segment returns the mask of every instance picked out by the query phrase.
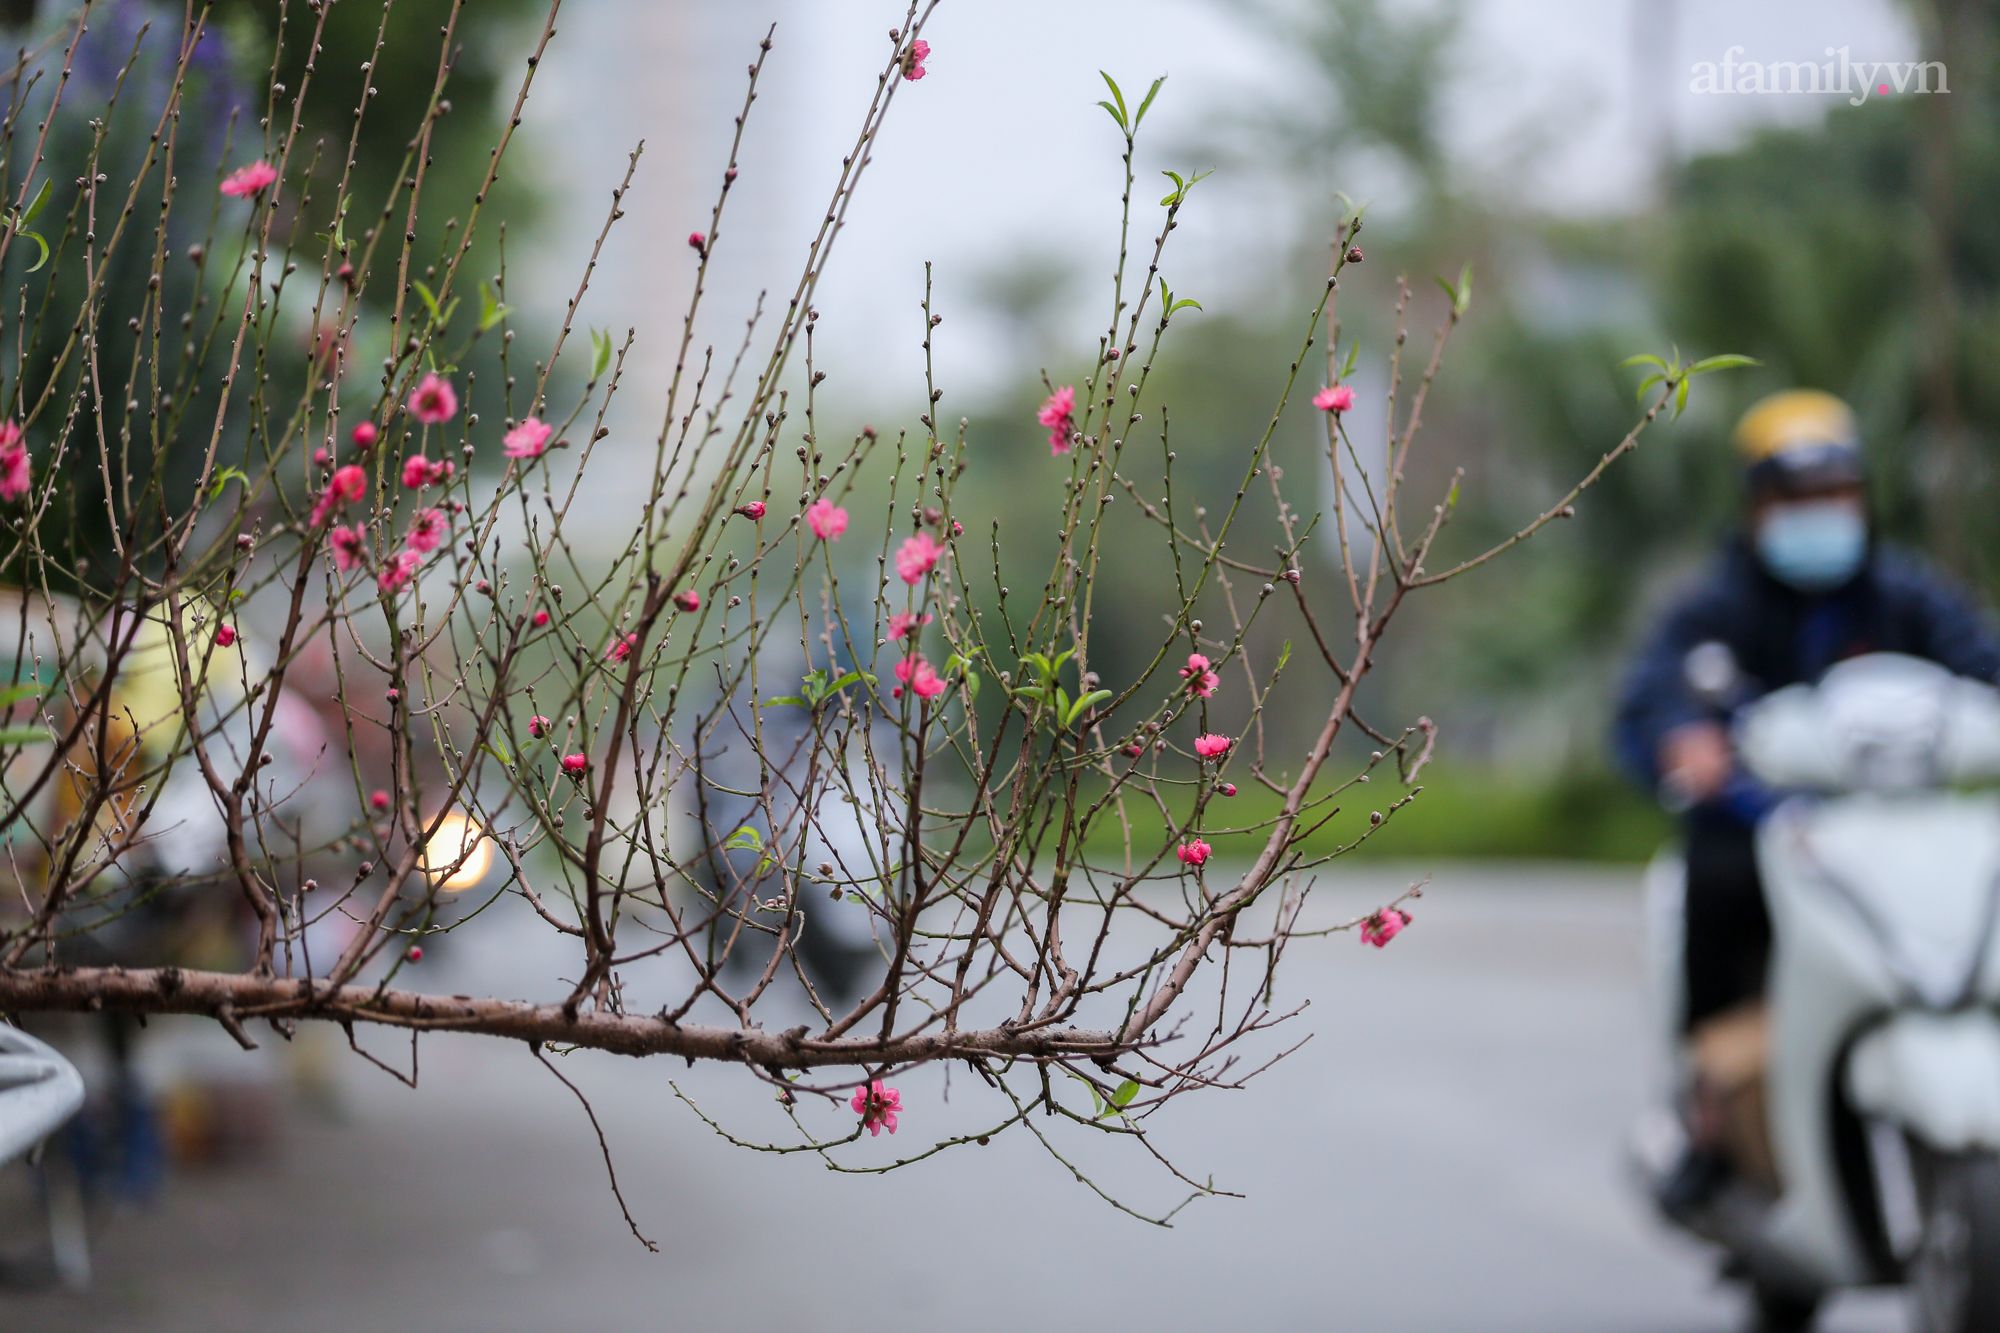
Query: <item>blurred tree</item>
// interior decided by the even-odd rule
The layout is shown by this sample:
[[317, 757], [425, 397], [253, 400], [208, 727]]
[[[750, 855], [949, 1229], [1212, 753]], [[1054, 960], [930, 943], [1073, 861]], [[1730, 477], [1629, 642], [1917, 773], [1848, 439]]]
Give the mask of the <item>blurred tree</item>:
[[[94, 375], [72, 346], [71, 330], [0, 315], [0, 363], [19, 368], [7, 388], [7, 415], [25, 416], [47, 394], [34, 436], [47, 441], [73, 411], [119, 431], [117, 404], [157, 376], [166, 389], [181, 379], [196, 387], [173, 398], [191, 411], [137, 416], [126, 475], [144, 480], [161, 456], [162, 504], [185, 507], [214, 421], [211, 412], [227, 362], [229, 338], [208, 335], [235, 310], [218, 307], [243, 236], [228, 233], [236, 215], [182, 206], [173, 212], [158, 300], [167, 328], [191, 315], [180, 336], [165, 336], [157, 367], [139, 338], [104, 336], [97, 342]], [[399, 183], [405, 148], [424, 116], [436, 75], [439, 35], [453, 0], [404, 0], [392, 9], [382, 60], [367, 72], [382, 15], [379, 7], [335, 6], [329, 11], [282, 206], [317, 190], [310, 220], [280, 216], [272, 236], [298, 244], [290, 259], [317, 266], [364, 81], [374, 90], [357, 149], [350, 233], [372, 226]], [[123, 199], [147, 160], [148, 140], [166, 104], [178, 56], [184, 6], [164, 0], [98, 0], [78, 49], [73, 77], [56, 108], [40, 173], [53, 189], [38, 223], [53, 252], [29, 284], [44, 283], [48, 310], [82, 310], [87, 273], [80, 180], [114, 85], [123, 84], [97, 150], [101, 199]], [[174, 147], [173, 169], [180, 193], [212, 192], [219, 172], [264, 155], [285, 127], [260, 128], [262, 88], [279, 36], [279, 7], [250, 0], [226, 0], [211, 7], [194, 55]], [[454, 108], [434, 130], [427, 196], [471, 204], [505, 121], [501, 99], [518, 77], [496, 66], [508, 43], [457, 41], [447, 91]], [[31, 160], [31, 133], [50, 106], [78, 0], [11, 0], [0, 14], [27, 55], [26, 77], [9, 82], [27, 109], [18, 116], [2, 183], [10, 200], [18, 197]], [[133, 233], [97, 265], [111, 327], [147, 319], [154, 248], [145, 230], [160, 213], [163, 171], [156, 161], [134, 198]], [[393, 266], [372, 274], [349, 359], [349, 403], [372, 403], [389, 341], [383, 312], [393, 301]], [[104, 553], [111, 544], [105, 479], [83, 468], [51, 519], [78, 549]], [[463, 207], [424, 209], [413, 251], [422, 263], [445, 256], [458, 239]], [[285, 27], [280, 80], [299, 87], [314, 16], [297, 7]], [[225, 466], [259, 454], [252, 414], [233, 413], [218, 456]], [[543, 11], [541, 0], [480, 0], [483, 23], [519, 21]], [[517, 225], [533, 217], [533, 194], [508, 182], [496, 187], [494, 206]], [[494, 269], [497, 233], [480, 232], [462, 274], [467, 287]], [[14, 244], [7, 255], [5, 281], [20, 282], [40, 256], [29, 244]], [[312, 352], [313, 329], [295, 332], [301, 364]]]

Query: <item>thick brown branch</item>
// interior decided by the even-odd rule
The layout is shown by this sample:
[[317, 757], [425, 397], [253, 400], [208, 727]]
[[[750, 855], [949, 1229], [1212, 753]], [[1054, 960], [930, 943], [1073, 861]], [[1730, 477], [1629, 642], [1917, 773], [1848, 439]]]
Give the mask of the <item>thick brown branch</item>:
[[1139, 1046], [1108, 1032], [1061, 1028], [1006, 1028], [903, 1036], [886, 1041], [869, 1038], [822, 1040], [752, 1029], [671, 1023], [658, 1017], [591, 1012], [567, 1016], [562, 1006], [487, 998], [435, 995], [351, 985], [329, 990], [302, 980], [176, 969], [77, 968], [54, 971], [0, 971], [0, 1012], [81, 1012], [101, 1009], [144, 1014], [194, 1014], [239, 1023], [256, 1018], [308, 1018], [471, 1033], [597, 1049], [629, 1056], [668, 1055], [789, 1068], [898, 1065], [945, 1059], [1024, 1058], [1113, 1058]]

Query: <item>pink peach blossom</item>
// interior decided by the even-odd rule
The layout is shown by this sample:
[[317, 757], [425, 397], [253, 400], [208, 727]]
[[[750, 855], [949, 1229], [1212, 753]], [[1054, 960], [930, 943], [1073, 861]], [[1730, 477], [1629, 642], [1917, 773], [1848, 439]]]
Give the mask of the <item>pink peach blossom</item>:
[[386, 790], [378, 789], [372, 792], [369, 799], [371, 807], [378, 812], [389, 810], [391, 802], [390, 795]]
[[10, 501], [17, 500], [29, 490], [32, 478], [29, 457], [24, 441], [24, 433], [18, 423], [10, 419], [0, 424], [0, 500]]
[[379, 437], [379, 429], [373, 422], [364, 420], [354, 426], [351, 433], [351, 439], [356, 448], [364, 451], [372, 447]]
[[560, 766], [565, 773], [578, 778], [587, 771], [589, 766], [589, 761], [587, 756], [581, 753], [575, 753], [563, 756], [560, 761]]
[[1037, 422], [1049, 430], [1048, 441], [1052, 456], [1070, 452], [1074, 424], [1073, 420], [1075, 393], [1074, 386], [1064, 386], [1053, 391], [1037, 411]]
[[898, 612], [891, 616], [888, 623], [887, 636], [891, 641], [904, 638], [916, 638], [922, 626], [932, 622], [933, 616], [929, 613]]
[[546, 450], [552, 427], [534, 416], [522, 420], [503, 436], [503, 452], [506, 457], [514, 459], [531, 459], [541, 456]]
[[920, 659], [916, 670], [910, 682], [910, 687], [919, 697], [927, 700], [935, 698], [945, 692], [947, 686], [945, 681], [929, 663]]
[[895, 556], [895, 568], [904, 582], [914, 585], [920, 582], [936, 567], [945, 548], [926, 532], [918, 532], [901, 544]]
[[1191, 694], [1205, 698], [1213, 696], [1219, 684], [1219, 676], [1212, 670], [1210, 661], [1204, 654], [1192, 653], [1187, 660], [1187, 665], [1180, 669], [1179, 674], [1188, 682], [1187, 687]]
[[881, 1080], [871, 1080], [866, 1088], [857, 1088], [850, 1102], [851, 1109], [862, 1117], [862, 1124], [869, 1129], [871, 1137], [876, 1137], [885, 1129], [893, 1135], [897, 1131], [899, 1115], [902, 1108], [898, 1089], [886, 1086]]
[[606, 653], [606, 659], [613, 662], [622, 662], [627, 661], [640, 640], [638, 633], [633, 631], [614, 641]]
[[1233, 743], [1231, 738], [1217, 734], [1204, 734], [1197, 737], [1194, 743], [1195, 752], [1203, 760], [1212, 759], [1226, 754]]
[[847, 529], [849, 518], [845, 509], [822, 497], [809, 506], [805, 512], [806, 521], [811, 531], [820, 539], [830, 541], [839, 538]]
[[903, 77], [910, 81], [918, 81], [925, 77], [926, 73], [924, 63], [931, 51], [930, 43], [922, 39], [916, 39], [902, 58]]
[[1179, 845], [1177, 849], [1177, 857], [1183, 864], [1199, 867], [1209, 859], [1212, 849], [1209, 843], [1197, 837]]
[[414, 516], [406, 538], [406, 545], [412, 550], [419, 553], [427, 553], [436, 549], [445, 541], [449, 533], [448, 521], [442, 511], [436, 508], [429, 508], [419, 512]]
[[943, 693], [947, 687], [944, 679], [927, 660], [918, 655], [912, 654], [898, 663], [895, 668], [896, 678], [910, 687], [920, 698], [931, 699]]
[[546, 627], [550, 622], [551, 616], [548, 610], [544, 608], [538, 608], [531, 617], [531, 621], [534, 627], [539, 628]]
[[1314, 395], [1312, 403], [1315, 408], [1329, 412], [1340, 413], [1350, 409], [1355, 401], [1354, 390], [1347, 384], [1323, 388]]
[[1389, 907], [1374, 913], [1361, 923], [1360, 936], [1364, 944], [1382, 948], [1400, 933], [1412, 920], [1409, 914], [1397, 908]]
[[1037, 422], [1044, 427], [1053, 426], [1071, 417], [1074, 411], [1075, 391], [1074, 386], [1064, 386], [1054, 390], [1037, 411]]
[[401, 477], [404, 488], [415, 490], [445, 481], [454, 473], [454, 465], [447, 461], [433, 461], [420, 454], [410, 456], [404, 461]]
[[533, 715], [528, 720], [528, 729], [531, 736], [538, 739], [548, 735], [552, 725], [550, 719], [543, 715]]
[[223, 624], [217, 627], [214, 637], [215, 644], [222, 648], [227, 648], [233, 645], [237, 636], [236, 630], [231, 625]]
[[449, 421], [458, 411], [458, 398], [450, 382], [434, 372], [425, 375], [412, 392], [406, 404], [412, 416], [423, 425], [434, 425]]
[[737, 507], [734, 512], [739, 515], [752, 520], [761, 520], [767, 512], [767, 505], [762, 501], [751, 501]]
[[419, 553], [406, 549], [399, 552], [388, 560], [377, 575], [378, 585], [384, 593], [393, 594], [399, 591], [411, 581], [420, 565], [422, 558]]
[[368, 480], [366, 471], [358, 465], [349, 464], [335, 470], [314, 506], [310, 518], [312, 525], [316, 527], [325, 524], [346, 503], [361, 499], [366, 493]]
[[278, 174], [275, 168], [265, 161], [259, 160], [240, 168], [226, 176], [219, 185], [219, 192], [229, 197], [246, 198], [259, 195], [277, 180]]
[[365, 533], [359, 525], [346, 527], [335, 527], [329, 534], [329, 544], [333, 551], [336, 567], [342, 573], [352, 569], [365, 558]]
[[691, 614], [699, 610], [702, 602], [701, 595], [694, 589], [684, 589], [675, 593], [672, 599], [675, 605], [681, 612]]

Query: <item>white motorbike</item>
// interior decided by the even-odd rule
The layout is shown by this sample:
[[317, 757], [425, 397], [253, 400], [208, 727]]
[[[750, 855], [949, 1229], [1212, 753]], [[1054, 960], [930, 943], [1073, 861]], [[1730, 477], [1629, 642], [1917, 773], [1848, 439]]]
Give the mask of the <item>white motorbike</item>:
[[[1739, 1170], [1680, 1224], [1728, 1252], [1727, 1270], [1747, 1280], [1766, 1328], [1808, 1329], [1822, 1300], [1846, 1287], [1904, 1284], [1922, 1333], [1989, 1333], [2000, 1328], [2000, 846], [2000, 795], [1971, 789], [2000, 775], [2000, 692], [1917, 659], [1883, 654], [1852, 659], [1829, 670], [1817, 684], [1777, 690], [1740, 710], [1734, 727], [1740, 762], [1755, 779], [1787, 795], [1757, 828], [1757, 856], [1774, 936], [1765, 1004], [1745, 1027], [1755, 1054], [1745, 1132], [1758, 1141], [1747, 1150], [1732, 1136], [1733, 1155], [1762, 1169]], [[1679, 1040], [1682, 864], [1665, 855], [1647, 873], [1652, 964], [1676, 1085], [1685, 1088], [1693, 1057]], [[1715, 662], [1690, 659], [1690, 679], [1725, 689], [1731, 664]], [[1653, 1152], [1640, 1151], [1658, 1164], [1661, 1126], [1654, 1126]]]

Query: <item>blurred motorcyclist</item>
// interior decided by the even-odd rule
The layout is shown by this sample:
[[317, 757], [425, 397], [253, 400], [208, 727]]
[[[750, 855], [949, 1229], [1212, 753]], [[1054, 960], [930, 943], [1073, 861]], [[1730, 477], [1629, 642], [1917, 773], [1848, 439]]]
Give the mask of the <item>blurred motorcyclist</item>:
[[1878, 542], [1871, 531], [1860, 429], [1849, 407], [1828, 393], [1802, 389], [1776, 393], [1752, 406], [1735, 428], [1746, 484], [1745, 520], [1704, 574], [1680, 594], [1645, 640], [1623, 683], [1613, 737], [1622, 766], [1684, 816], [1686, 869], [1681, 1030], [1686, 1035], [1761, 995], [1772, 934], [1755, 858], [1755, 825], [1775, 799], [1737, 769], [1727, 725], [1733, 709], [1770, 690], [1815, 679], [1838, 660], [1873, 652], [1896, 652], [1932, 660], [1958, 674], [1989, 681], [2000, 679], [2000, 637], [1970, 596], [1913, 556]]

